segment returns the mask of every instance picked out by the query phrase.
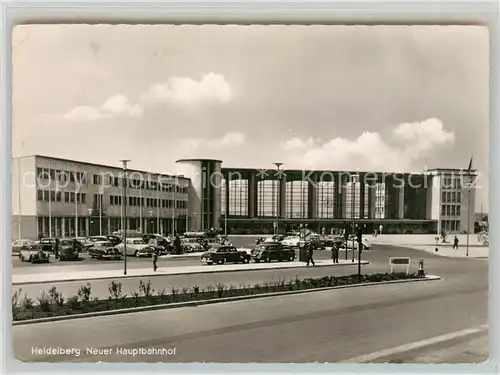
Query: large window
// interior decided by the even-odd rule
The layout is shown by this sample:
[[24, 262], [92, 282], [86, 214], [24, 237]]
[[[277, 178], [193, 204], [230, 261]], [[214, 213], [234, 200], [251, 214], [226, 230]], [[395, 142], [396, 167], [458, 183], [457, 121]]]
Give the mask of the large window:
[[385, 217], [386, 195], [387, 197], [385, 190], [385, 183], [376, 183], [375, 188], [375, 218], [380, 219], [384, 219]]
[[225, 179], [221, 179], [219, 193], [220, 191], [221, 197], [220, 196], [221, 208], [221, 214], [224, 215], [225, 215], [226, 207], [226, 181]]
[[317, 184], [317, 212], [318, 218], [335, 218], [335, 183], [331, 181], [322, 181]]
[[278, 180], [264, 180], [257, 182], [257, 216], [264, 217], [276, 217], [278, 213], [279, 182]]
[[348, 182], [345, 189], [346, 195], [346, 218], [360, 218], [360, 182], [356, 183]]
[[291, 181], [286, 183], [286, 218], [308, 218], [308, 181]]
[[229, 216], [248, 216], [248, 180], [239, 180], [229, 181]]

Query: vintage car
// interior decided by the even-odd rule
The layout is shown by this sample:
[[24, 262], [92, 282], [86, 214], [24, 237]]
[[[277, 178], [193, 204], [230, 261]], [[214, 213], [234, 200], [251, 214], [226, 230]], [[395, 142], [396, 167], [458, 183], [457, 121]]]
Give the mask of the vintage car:
[[103, 235], [101, 236], [95, 236], [89, 237], [89, 241], [92, 242], [110, 242], [115, 246], [121, 243], [122, 242], [122, 238], [116, 235]]
[[147, 245], [149, 245], [157, 255], [166, 255], [168, 252], [166, 248], [167, 247], [162, 246], [158, 240], [154, 238], [147, 241]]
[[76, 239], [78, 247], [77, 246], [78, 251], [85, 251], [93, 245], [93, 242], [89, 241], [87, 238], [83, 237], [78, 237], [74, 239]]
[[255, 262], [288, 261], [294, 261], [296, 256], [295, 252], [296, 251], [289, 247], [285, 247], [280, 243], [262, 243], [257, 246], [251, 253], [252, 258]]
[[73, 239], [69, 238], [62, 238], [64, 239], [60, 239], [59, 246], [59, 251], [58, 253], [60, 262], [61, 261], [75, 261], [79, 259], [78, 243], [77, 245]]
[[98, 241], [93, 243], [93, 246], [89, 248], [89, 254], [91, 258], [102, 259], [114, 259], [118, 260], [122, 258], [122, 254], [119, 249], [113, 246], [112, 242], [106, 241]]
[[39, 242], [40, 249], [45, 252], [53, 253], [55, 249], [55, 245], [56, 241], [55, 238], [42, 238]]
[[[358, 243], [355, 235], [351, 235], [346, 243], [345, 238], [343, 241], [341, 248], [344, 249], [353, 249], [353, 247], [358, 250]], [[363, 250], [370, 250], [372, 247], [371, 243], [364, 237], [362, 237]]]
[[31, 244], [27, 245], [20, 250], [19, 254], [19, 258], [21, 262], [27, 261], [33, 263], [48, 263], [50, 260], [50, 252], [42, 251], [39, 245], [35, 243], [36, 244]]
[[298, 247], [300, 241], [300, 237], [298, 236], [287, 236], [289, 237], [285, 237], [283, 241], [281, 243], [285, 246], [294, 247]]
[[205, 250], [204, 246], [198, 242], [198, 240], [194, 238], [184, 238], [182, 239], [181, 240], [181, 247], [183, 252], [186, 253], [201, 252]]
[[31, 240], [27, 239], [19, 239], [21, 240], [17, 240], [12, 243], [12, 254], [15, 255], [19, 255], [21, 251], [21, 250], [30, 248], [30, 247], [34, 248], [38, 248], [38, 242], [36, 241]]
[[243, 250], [238, 250], [233, 246], [227, 246], [221, 245], [219, 246], [214, 246], [208, 251], [202, 254], [200, 259], [202, 263], [205, 263], [209, 265], [215, 264], [236, 263], [249, 263], [251, 259], [251, 255]]
[[153, 248], [149, 245], [140, 237], [134, 238], [126, 238], [126, 255], [124, 250], [125, 246], [125, 243], [121, 243], [115, 247], [121, 254], [125, 254], [126, 256], [147, 257], [151, 257], [153, 253]]

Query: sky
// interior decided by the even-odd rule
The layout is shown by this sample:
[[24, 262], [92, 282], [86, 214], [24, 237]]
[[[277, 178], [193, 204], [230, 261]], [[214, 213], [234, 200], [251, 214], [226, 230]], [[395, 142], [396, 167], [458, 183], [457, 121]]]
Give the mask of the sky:
[[481, 190], [475, 200], [488, 212], [489, 36], [487, 28], [479, 26], [285, 26], [53, 25], [24, 25], [15, 28], [13, 34], [13, 157], [39, 154], [109, 165], [119, 166], [118, 159], [131, 159], [130, 168], [172, 174], [178, 158], [215, 158], [223, 160], [223, 167], [272, 168], [272, 162], [284, 162], [284, 169], [336, 170], [396, 172], [419, 172], [426, 168], [467, 168], [472, 154], [475, 168], [481, 172]]

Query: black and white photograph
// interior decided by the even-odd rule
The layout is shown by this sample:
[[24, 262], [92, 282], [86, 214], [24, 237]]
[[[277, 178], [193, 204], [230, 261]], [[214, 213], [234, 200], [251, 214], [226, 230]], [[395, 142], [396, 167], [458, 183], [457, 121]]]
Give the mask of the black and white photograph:
[[486, 25], [171, 25], [83, 24], [24, 24], [12, 29], [12, 271], [12, 349], [17, 361], [60, 363], [298, 363], [474, 364], [489, 361], [488, 291], [489, 287], [489, 127], [490, 33]]

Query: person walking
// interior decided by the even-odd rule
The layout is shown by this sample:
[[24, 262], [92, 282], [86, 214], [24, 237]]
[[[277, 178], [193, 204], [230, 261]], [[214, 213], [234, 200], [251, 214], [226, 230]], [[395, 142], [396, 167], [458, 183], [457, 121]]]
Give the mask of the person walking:
[[158, 255], [156, 250], [155, 250], [152, 255], [153, 269], [154, 273], [155, 272], [157, 271], [157, 267]]
[[59, 258], [59, 254], [60, 242], [59, 238], [56, 238], [55, 241], [54, 247], [54, 251], [55, 259], [58, 260]]
[[315, 267], [315, 263], [313, 257], [314, 252], [312, 244], [308, 243], [310, 244], [305, 245], [307, 246], [307, 265], [308, 267], [310, 262], [311, 263], [313, 267], [314, 265]]
[[453, 249], [454, 249], [458, 250], [459, 240], [457, 236], [455, 236], [454, 239]]
[[174, 245], [175, 253], [179, 255], [182, 254], [181, 244], [181, 240], [179, 236], [180, 235], [176, 235], [174, 242]]
[[332, 255], [333, 263], [339, 263], [339, 245], [338, 243], [334, 243], [331, 250], [332, 251]]

